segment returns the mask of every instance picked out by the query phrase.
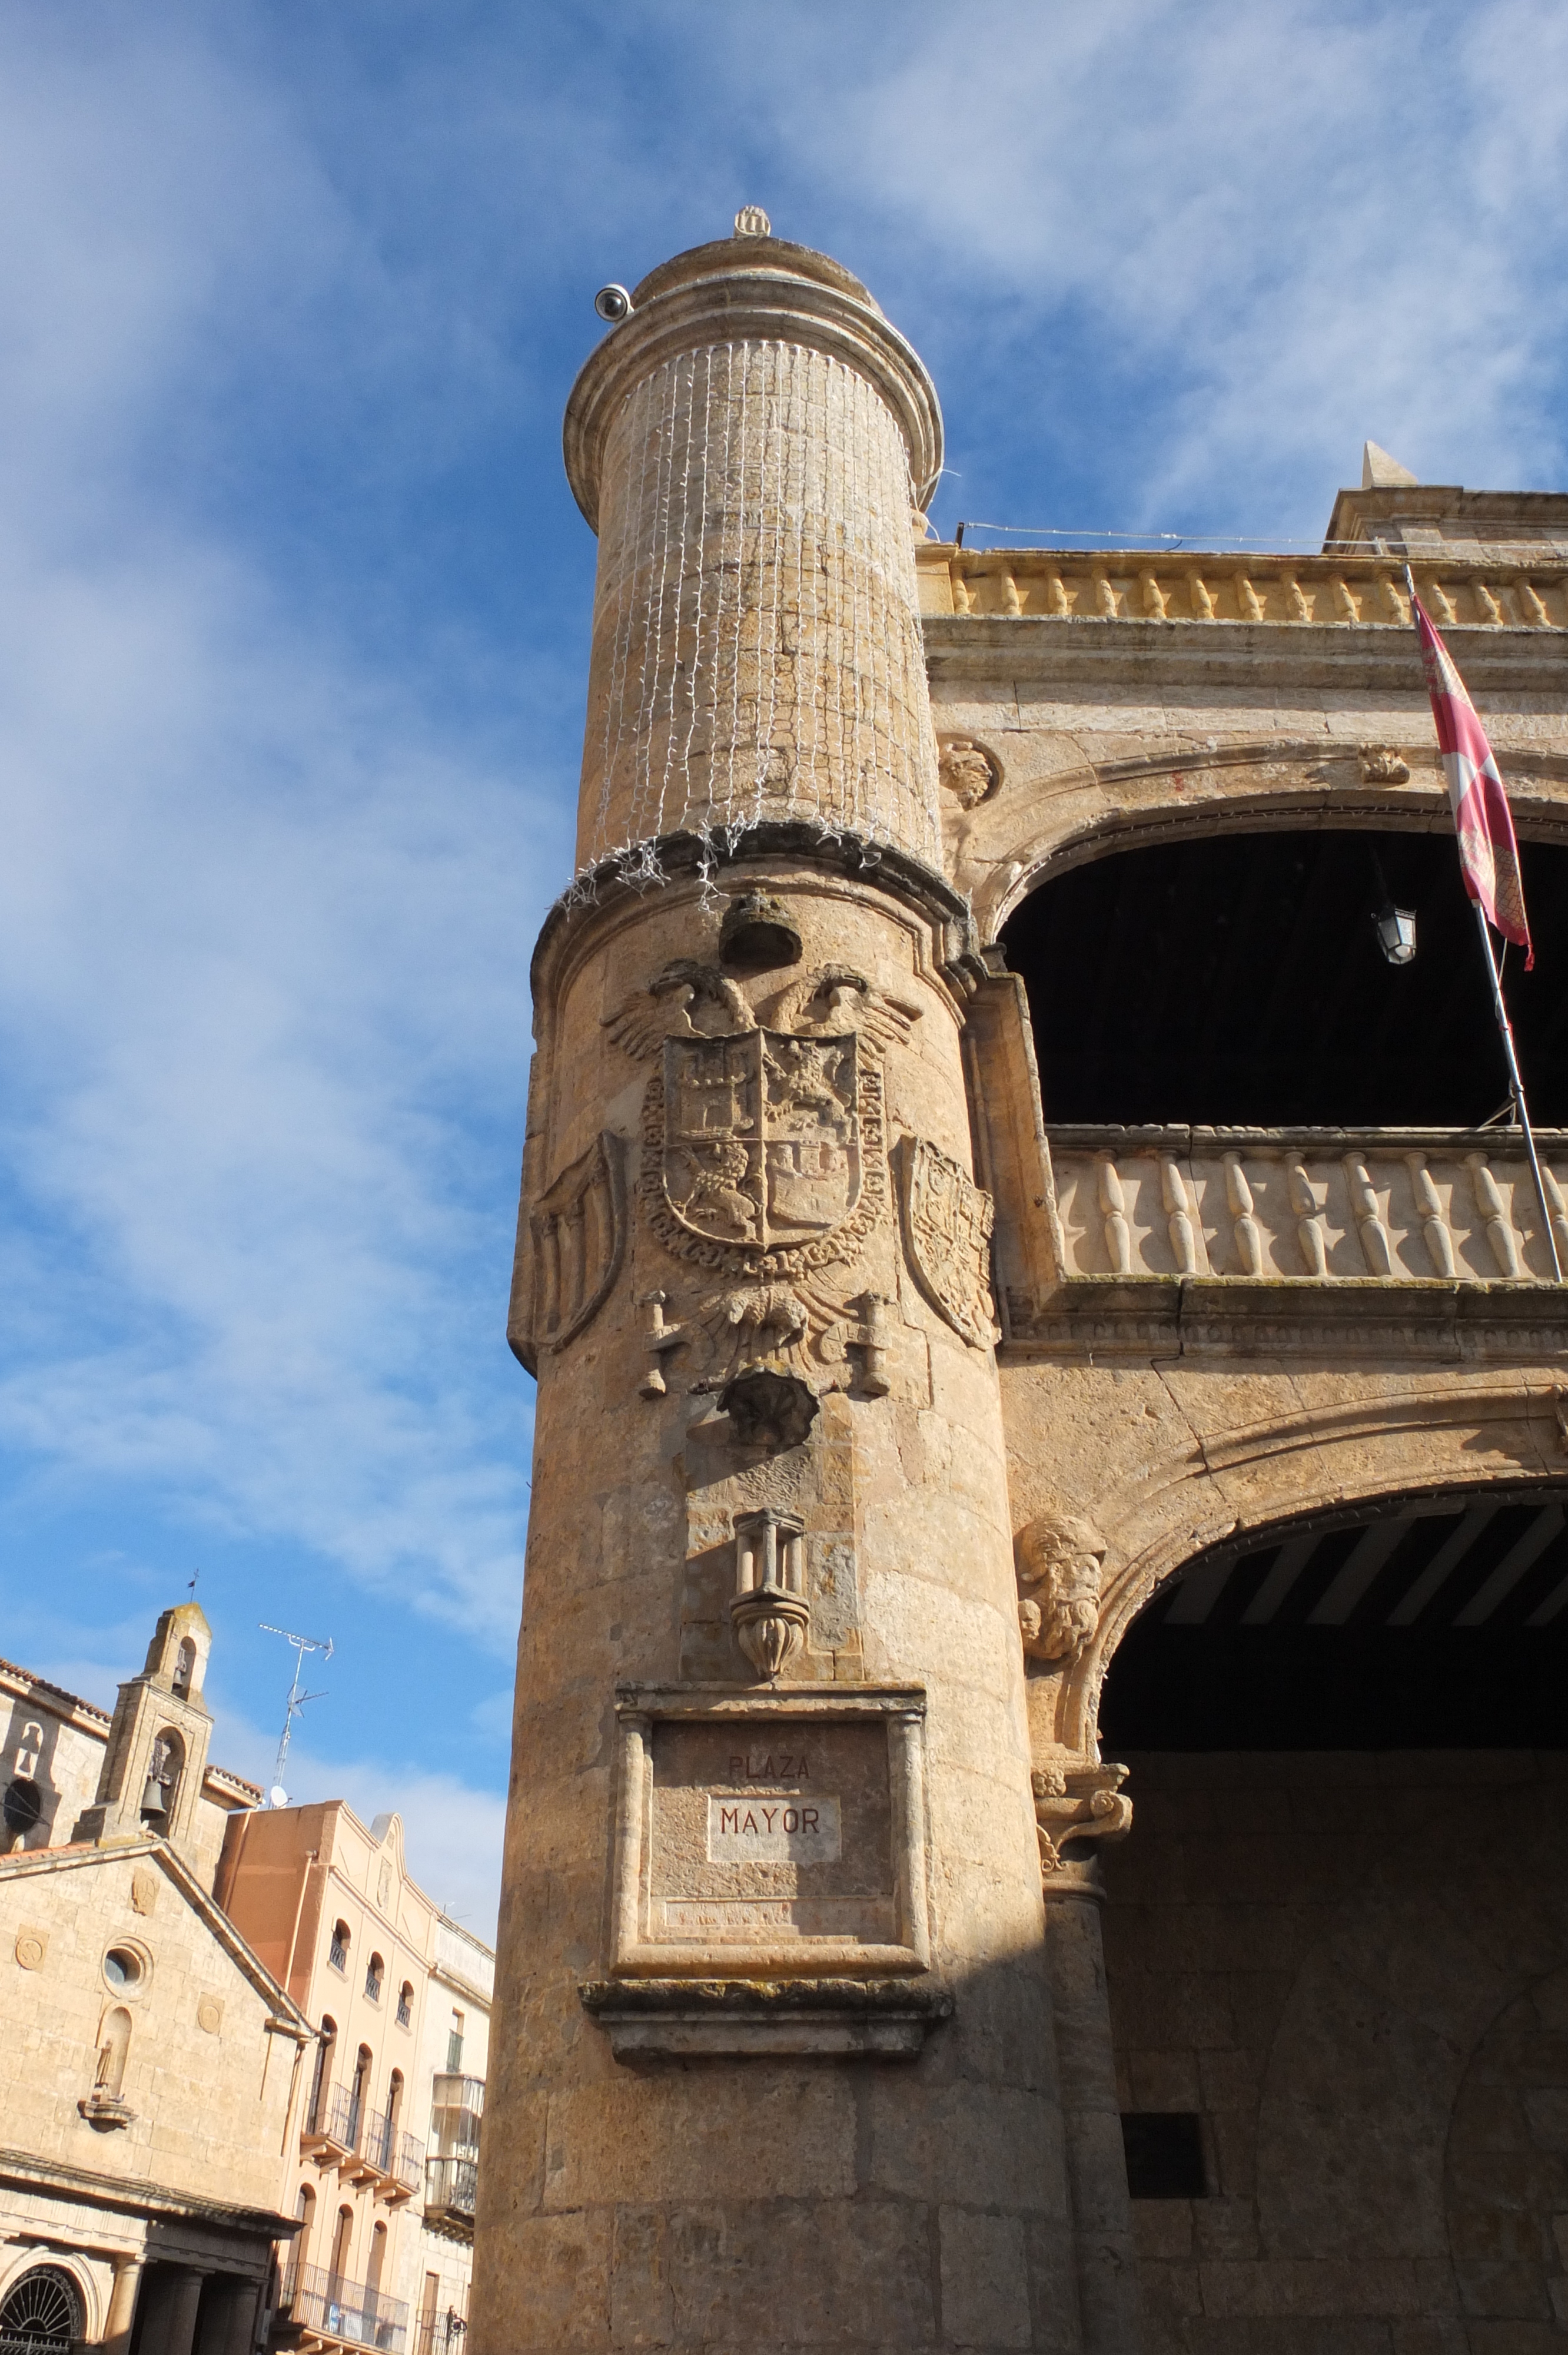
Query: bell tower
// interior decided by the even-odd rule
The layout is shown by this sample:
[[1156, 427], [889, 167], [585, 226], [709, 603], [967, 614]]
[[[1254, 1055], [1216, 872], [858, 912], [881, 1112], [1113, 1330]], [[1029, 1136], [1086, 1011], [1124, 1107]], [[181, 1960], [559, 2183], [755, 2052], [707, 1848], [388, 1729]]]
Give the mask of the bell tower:
[[190, 1844], [211, 1735], [211, 1720], [201, 1699], [212, 1633], [200, 1606], [193, 1602], [165, 1611], [159, 1616], [142, 1675], [121, 1684], [94, 1805], [78, 1820], [74, 1838], [106, 1840], [154, 1831], [182, 1849]]
[[916, 605], [913, 537], [941, 463], [940, 410], [924, 366], [855, 278], [744, 214], [735, 236], [674, 258], [645, 278], [579, 376], [567, 410], [567, 469], [599, 545], [576, 879], [547, 919], [534, 961], [536, 1030], [510, 1337], [539, 1380], [534, 1481], [472, 2330], [476, 2355], [607, 2347], [1073, 2349], [1079, 2346], [993, 1325], [990, 1197], [976, 1177], [965, 1084], [965, 1014], [980, 976], [965, 906], [940, 871], [937, 763]]

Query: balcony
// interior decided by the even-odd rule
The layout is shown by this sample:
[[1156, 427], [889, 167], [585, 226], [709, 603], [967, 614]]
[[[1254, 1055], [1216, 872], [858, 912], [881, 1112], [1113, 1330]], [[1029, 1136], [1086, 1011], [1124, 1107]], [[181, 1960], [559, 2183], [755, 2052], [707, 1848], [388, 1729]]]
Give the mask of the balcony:
[[346, 2180], [370, 2184], [376, 2196], [395, 2206], [408, 2200], [419, 2187], [423, 2175], [424, 2144], [399, 2130], [390, 2112], [371, 2113], [350, 2084], [323, 2089], [313, 2117], [302, 2135], [302, 2148], [323, 2168], [334, 2167]]
[[[1542, 1313], [1561, 1313], [1552, 1277], [1551, 1252], [1521, 1136], [1516, 1129], [1288, 1129], [1050, 1124], [1046, 1218], [1054, 1281], [1012, 1324], [1017, 1339], [1081, 1337], [1106, 1348], [1170, 1327], [1186, 1348], [1217, 1337], [1265, 1346], [1307, 1329], [1354, 1355], [1386, 1348], [1395, 1334], [1403, 1351], [1452, 1357], [1471, 1323], [1526, 1328]], [[1544, 1187], [1557, 1247], [1568, 1266], [1568, 1132], [1537, 1132]]]
[[484, 2107], [485, 2080], [454, 2073], [441, 2073], [433, 2077], [431, 2132], [434, 2144], [441, 2150], [477, 2148]]
[[387, 2350], [387, 2355], [408, 2355], [408, 2308], [406, 2303], [387, 2296], [366, 2285], [353, 2283], [321, 2267], [295, 2264], [288, 2272], [279, 2318], [302, 2354], [351, 2347]]
[[424, 2222], [431, 2228], [464, 2241], [471, 2241], [477, 2198], [477, 2155], [429, 2157], [425, 2161], [425, 2192]]

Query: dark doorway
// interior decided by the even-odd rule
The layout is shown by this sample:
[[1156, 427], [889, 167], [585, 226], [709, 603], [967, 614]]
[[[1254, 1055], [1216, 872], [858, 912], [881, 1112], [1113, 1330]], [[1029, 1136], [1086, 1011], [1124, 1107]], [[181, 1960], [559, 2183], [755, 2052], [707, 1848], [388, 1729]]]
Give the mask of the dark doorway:
[[[1046, 1120], [1058, 1123], [1466, 1126], [1484, 1121], [1505, 1099], [1506, 1082], [1473, 916], [1462, 889], [1451, 834], [1318, 830], [1193, 837], [1107, 855], [1046, 881], [1016, 910], [1001, 934], [1010, 967], [1022, 977], [1029, 998]], [[1531, 975], [1511, 951], [1504, 976], [1532, 1115], [1543, 1126], [1568, 1124], [1568, 849], [1525, 843], [1520, 857], [1538, 960]], [[1372, 917], [1381, 897], [1374, 853], [1394, 902], [1417, 913], [1417, 955], [1404, 967], [1388, 964], [1377, 945]]]

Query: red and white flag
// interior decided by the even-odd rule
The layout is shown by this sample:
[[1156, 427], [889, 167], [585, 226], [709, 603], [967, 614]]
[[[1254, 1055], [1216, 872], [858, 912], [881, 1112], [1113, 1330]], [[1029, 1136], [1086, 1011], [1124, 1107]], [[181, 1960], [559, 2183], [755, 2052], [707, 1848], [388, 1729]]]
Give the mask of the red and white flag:
[[1526, 971], [1533, 963], [1515, 834], [1506, 792], [1484, 729], [1453, 660], [1417, 597], [1411, 601], [1446, 778], [1465, 888], [1499, 933], [1526, 951]]

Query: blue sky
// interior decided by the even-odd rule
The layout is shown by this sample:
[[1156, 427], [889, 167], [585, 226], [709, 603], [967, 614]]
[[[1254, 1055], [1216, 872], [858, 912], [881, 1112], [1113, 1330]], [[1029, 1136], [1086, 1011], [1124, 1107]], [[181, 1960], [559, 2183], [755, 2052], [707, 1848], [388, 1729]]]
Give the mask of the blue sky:
[[935, 371], [950, 436], [938, 518], [1309, 539], [1372, 436], [1427, 480], [1545, 488], [1564, 483], [1568, 16], [1554, 0], [1465, 5], [1235, 5], [1235, 0], [971, 0], [971, 5], [470, 5], [470, 0], [5, 0], [0, 18], [0, 1650], [103, 1700], [199, 1567], [223, 1761], [268, 1779], [291, 1660], [260, 1619], [333, 1636], [339, 1647], [296, 1743], [292, 1791], [404, 1809], [414, 1870], [482, 1934], [493, 1919], [526, 1496], [530, 1391], [503, 1341], [528, 1044], [527, 959], [544, 910], [567, 876], [594, 550], [560, 474], [559, 412], [596, 335], [593, 291], [723, 231], [746, 200], [863, 275]]

